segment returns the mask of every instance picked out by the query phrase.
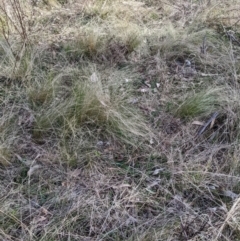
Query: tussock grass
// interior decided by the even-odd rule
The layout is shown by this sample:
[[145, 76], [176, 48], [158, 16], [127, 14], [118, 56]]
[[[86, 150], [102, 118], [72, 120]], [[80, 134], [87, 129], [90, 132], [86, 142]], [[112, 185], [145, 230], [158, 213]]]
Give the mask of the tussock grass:
[[221, 89], [213, 88], [215, 89], [210, 89], [206, 91], [203, 91], [194, 95], [194, 96], [188, 98], [181, 104], [177, 110], [177, 115], [178, 115], [182, 118], [186, 118], [199, 116], [204, 115], [208, 115], [221, 109], [220, 108], [222, 100], [220, 99], [222, 90]]
[[[5, 3], [0, 11], [0, 72], [0, 189], [2, 193], [0, 205], [0, 240], [97, 240], [142, 240], [239, 240], [239, 235], [239, 122], [240, 118], [239, 105], [239, 18], [237, 1], [156, 1], [152, 0], [140, 1], [53, 1], [23, 2], [15, 0]], [[215, 112], [215, 119], [200, 132]]]
[[117, 136], [130, 143], [136, 137], [146, 138], [146, 136], [151, 136], [150, 131], [140, 114], [133, 108], [129, 102], [128, 97], [131, 90], [131, 85], [126, 84], [125, 86], [112, 80], [108, 83], [103, 83], [97, 73], [93, 72], [86, 81], [84, 76], [80, 76], [70, 88], [62, 86], [63, 91], [59, 89], [62, 87], [56, 86], [56, 88], [60, 91], [59, 95], [46, 104], [47, 98], [53, 92], [57, 92], [56, 90], [52, 90], [49, 88], [43, 89], [33, 96], [34, 92], [30, 92], [29, 96], [37, 105], [42, 104], [42, 110], [37, 109], [39, 113], [36, 118], [36, 130], [47, 132], [55, 128], [61, 132], [61, 130], [67, 130], [74, 133], [77, 128], [86, 125], [101, 130], [114, 138]]

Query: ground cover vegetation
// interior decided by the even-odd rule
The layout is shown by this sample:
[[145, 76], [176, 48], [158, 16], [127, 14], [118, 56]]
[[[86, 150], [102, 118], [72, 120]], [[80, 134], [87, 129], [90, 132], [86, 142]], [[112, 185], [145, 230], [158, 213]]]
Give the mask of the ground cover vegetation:
[[153, 0], [124, 1], [114, 0], [1, 0], [0, 5], [0, 200], [0, 241], [49, 241], [53, 240], [112, 241], [122, 240], [131, 241], [240, 240], [240, 82], [240, 2], [232, 0], [173, 1]]

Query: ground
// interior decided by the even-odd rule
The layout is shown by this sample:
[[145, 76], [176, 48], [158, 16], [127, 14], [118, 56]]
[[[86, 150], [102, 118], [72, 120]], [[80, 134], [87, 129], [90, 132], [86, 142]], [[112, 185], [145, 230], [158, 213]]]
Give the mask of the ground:
[[240, 148], [239, 144], [240, 126], [240, 83], [240, 2], [232, 0], [171, 1], [153, 0], [130, 1], [110, 0], [41, 0], [37, 1], [3, 0], [0, 4], [0, 142], [0, 240], [9, 241], [49, 241], [53, 240], [112, 241], [120, 240], [131, 241], [240, 240], [240, 175]]

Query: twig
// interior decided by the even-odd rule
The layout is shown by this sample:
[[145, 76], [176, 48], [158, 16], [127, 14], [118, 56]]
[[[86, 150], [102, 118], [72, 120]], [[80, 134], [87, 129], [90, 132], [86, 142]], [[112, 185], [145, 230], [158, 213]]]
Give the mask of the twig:
[[215, 120], [218, 115], [218, 112], [215, 112], [211, 117], [205, 124], [198, 132], [196, 136], [196, 137], [200, 136], [204, 131], [205, 133], [205, 131], [210, 124]]
[[[8, 4], [11, 8], [12, 10], [10, 14], [7, 10], [7, 6], [6, 1], [2, 1], [0, 5], [0, 13], [2, 13], [3, 18], [0, 18], [0, 23], [2, 27], [1, 30], [3, 37], [5, 40], [11, 52], [11, 53], [14, 57], [14, 64], [12, 74], [14, 75], [18, 67], [19, 61], [21, 58], [25, 49], [25, 47], [28, 41], [27, 26], [25, 19], [26, 16], [20, 0], [9, 0]], [[16, 32], [20, 35], [21, 39], [21, 46], [19, 52], [17, 53], [16, 54], [12, 47], [10, 40], [11, 28], [12, 26]]]
[[226, 32], [228, 37], [229, 37], [229, 38], [232, 44], [232, 42], [236, 42], [239, 46], [240, 45], [240, 41], [235, 37], [235, 35], [234, 31], [230, 30]]
[[206, 44], [206, 34], [203, 39], [203, 42], [201, 47], [200, 48], [202, 54], [206, 54], [207, 47]]
[[200, 73], [200, 76], [205, 77], [219, 76], [219, 74], [210, 74]]

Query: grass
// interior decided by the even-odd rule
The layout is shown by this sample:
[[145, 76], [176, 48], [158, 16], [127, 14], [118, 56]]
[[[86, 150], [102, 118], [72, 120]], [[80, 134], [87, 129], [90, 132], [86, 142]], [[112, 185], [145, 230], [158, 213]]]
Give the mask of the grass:
[[216, 111], [220, 106], [221, 101], [219, 97], [221, 90], [214, 88], [213, 90], [203, 91], [194, 95], [194, 96], [187, 98], [180, 106], [177, 110], [177, 114], [182, 118], [194, 117], [198, 116], [210, 114]]
[[[168, 240], [217, 240], [221, 241], [240, 240], [239, 225], [239, 122], [240, 118], [239, 105], [239, 49], [239, 1], [156, 1], [152, 0], [132, 1], [78, 1], [72, 0], [56, 1], [24, 1], [13, 0], [0, 2], [0, 136], [0, 239], [9, 241], [90, 240], [103, 241], [120, 240], [137, 241]], [[209, 122], [215, 112], [215, 118]]]

